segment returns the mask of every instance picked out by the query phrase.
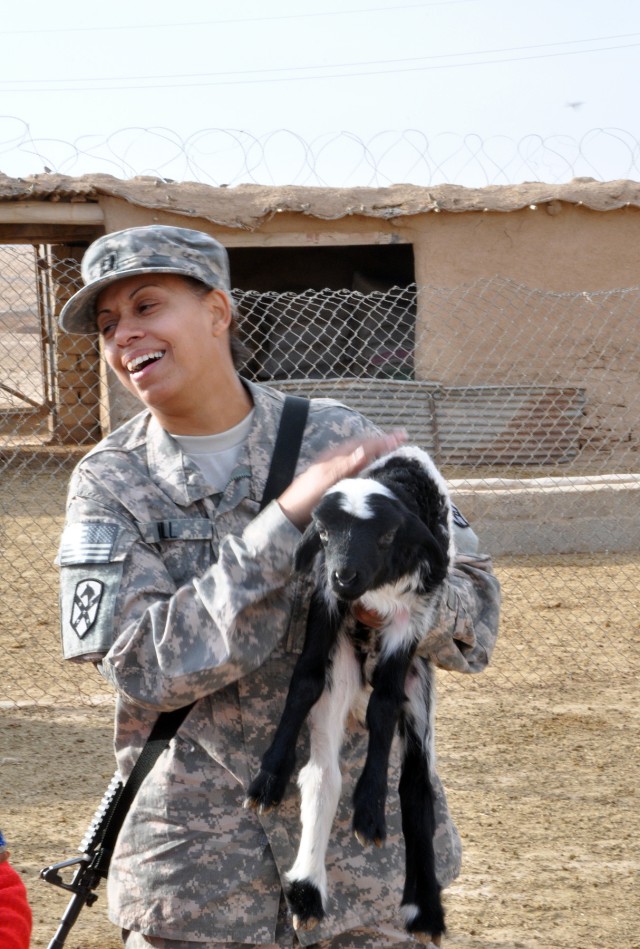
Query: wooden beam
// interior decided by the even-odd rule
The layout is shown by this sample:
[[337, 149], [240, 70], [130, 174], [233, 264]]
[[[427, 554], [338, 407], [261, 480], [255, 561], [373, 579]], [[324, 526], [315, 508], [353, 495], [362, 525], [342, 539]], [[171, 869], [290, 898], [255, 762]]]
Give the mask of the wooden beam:
[[0, 221], [0, 244], [71, 244], [88, 245], [104, 231], [95, 225], [83, 226], [68, 224], [5, 224]]
[[217, 233], [218, 238], [227, 248], [244, 247], [257, 247], [261, 248], [278, 247], [327, 247], [361, 245], [382, 245], [411, 243], [410, 236], [402, 236], [397, 233], [361, 231], [341, 232], [336, 226], [336, 230], [316, 231], [304, 231], [284, 233], [270, 233], [264, 230], [253, 232], [242, 231], [234, 232], [226, 231]]
[[101, 206], [96, 202], [32, 201], [0, 201], [0, 224], [29, 224], [40, 225], [44, 224], [63, 225], [103, 225], [104, 218]]

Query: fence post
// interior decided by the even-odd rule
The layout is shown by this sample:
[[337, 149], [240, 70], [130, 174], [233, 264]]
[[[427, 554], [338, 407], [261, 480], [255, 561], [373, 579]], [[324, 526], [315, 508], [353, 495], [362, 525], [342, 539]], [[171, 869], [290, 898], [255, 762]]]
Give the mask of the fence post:
[[[63, 305], [80, 285], [80, 261], [85, 248], [69, 245], [55, 245], [50, 247], [51, 277], [51, 291], [48, 303], [55, 318], [52, 322], [55, 326], [55, 366], [54, 395], [56, 406], [56, 428], [53, 440], [65, 444], [87, 444], [98, 440], [101, 436], [100, 401], [100, 360], [97, 338], [64, 334], [57, 326], [57, 317]], [[69, 260], [78, 261], [77, 269], [70, 267]]]

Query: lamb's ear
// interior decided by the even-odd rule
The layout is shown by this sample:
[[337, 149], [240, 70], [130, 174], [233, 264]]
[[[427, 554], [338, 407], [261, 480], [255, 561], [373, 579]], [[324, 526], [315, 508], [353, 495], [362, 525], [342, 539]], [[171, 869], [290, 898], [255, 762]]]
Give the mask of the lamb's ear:
[[312, 521], [305, 531], [296, 549], [294, 557], [294, 567], [296, 571], [305, 572], [309, 570], [316, 556], [322, 547], [320, 536], [314, 521]]

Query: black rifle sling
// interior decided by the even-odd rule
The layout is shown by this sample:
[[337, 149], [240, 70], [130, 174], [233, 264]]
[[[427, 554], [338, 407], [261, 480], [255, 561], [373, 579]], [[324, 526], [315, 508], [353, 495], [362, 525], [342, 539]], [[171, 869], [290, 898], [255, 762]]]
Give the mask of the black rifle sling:
[[[131, 804], [142, 783], [195, 704], [195, 702], [185, 707], [160, 714], [138, 758], [126, 783], [122, 786], [113, 803], [100, 846], [92, 862], [92, 868], [103, 877], [107, 876], [111, 857], [118, 834]], [[309, 399], [295, 396], [286, 396], [280, 421], [263, 496], [260, 505], [260, 510], [280, 495], [293, 479], [301, 445], [309, 407]]]
[[269, 471], [260, 506], [260, 510], [264, 509], [269, 503], [280, 495], [292, 481], [294, 476], [309, 408], [309, 400], [298, 396], [287, 396], [285, 400], [273, 452]]
[[129, 808], [145, 777], [149, 774], [160, 755], [164, 751], [195, 703], [191, 705], [170, 711], [160, 713], [134, 766], [127, 781], [122, 785], [113, 802], [102, 837], [100, 844], [91, 863], [91, 867], [101, 876], [106, 878], [116, 840]]

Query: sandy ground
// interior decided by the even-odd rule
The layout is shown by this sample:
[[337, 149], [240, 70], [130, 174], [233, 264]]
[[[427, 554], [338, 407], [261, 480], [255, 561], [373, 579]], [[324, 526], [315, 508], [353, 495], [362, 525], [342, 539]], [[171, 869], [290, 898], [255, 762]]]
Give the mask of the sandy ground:
[[[441, 675], [438, 732], [440, 768], [465, 845], [463, 873], [446, 897], [450, 933], [446, 946], [474, 949], [640, 949], [640, 892], [638, 887], [640, 823], [637, 800], [640, 769], [637, 745], [640, 722], [638, 687], [640, 631], [640, 556], [604, 555], [553, 559], [511, 559], [497, 563], [504, 590], [503, 630], [492, 668], [477, 678]], [[86, 669], [64, 668], [59, 658], [53, 553], [59, 526], [63, 487], [45, 473], [27, 472], [14, 481], [1, 523], [0, 565], [2, 688], [0, 743], [2, 790], [0, 825], [12, 842], [13, 862], [26, 881], [34, 913], [33, 948], [47, 947], [69, 898], [37, 878], [41, 867], [73, 856], [112, 773], [110, 695], [97, 677]], [[117, 932], [107, 920], [104, 891], [94, 907], [85, 909], [67, 942], [68, 949], [111, 949], [120, 945]]]

